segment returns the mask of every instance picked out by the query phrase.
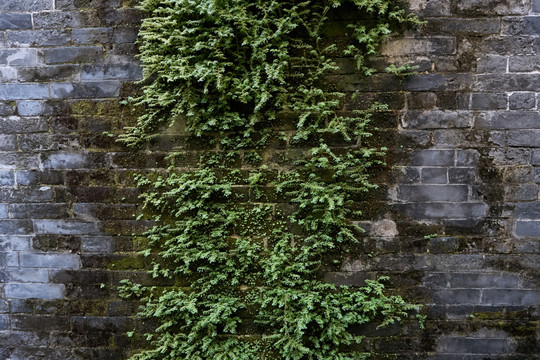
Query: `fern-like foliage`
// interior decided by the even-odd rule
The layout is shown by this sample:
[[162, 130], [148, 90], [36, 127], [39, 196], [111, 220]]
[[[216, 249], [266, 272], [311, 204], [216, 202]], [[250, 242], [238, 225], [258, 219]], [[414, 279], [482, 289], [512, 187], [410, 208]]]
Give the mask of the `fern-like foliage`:
[[[132, 101], [146, 110], [135, 127], [129, 128], [119, 139], [132, 148], [144, 143], [164, 127], [182, 121], [193, 136], [210, 136], [221, 151], [203, 155], [195, 168], [180, 170], [174, 166], [175, 154], [171, 154], [171, 168], [159, 178], [140, 175], [137, 179], [144, 208], [156, 225], [146, 233], [150, 243], [144, 253], [152, 264], [151, 276], [162, 280], [163, 286], [147, 287], [124, 280], [120, 295], [142, 301], [140, 316], [158, 325], [146, 335], [149, 347], [134, 354], [131, 359], [243, 360], [266, 359], [300, 360], [359, 359], [369, 356], [358, 345], [363, 339], [354, 329], [373, 320], [384, 326], [402, 319], [412, 307], [400, 297], [386, 295], [381, 281], [369, 281], [361, 288], [332, 285], [322, 280], [326, 259], [356, 242], [360, 229], [350, 221], [361, 213], [353, 204], [376, 186], [369, 181], [368, 170], [382, 163], [385, 147], [365, 147], [372, 112], [385, 107], [375, 104], [370, 111], [342, 112], [341, 105], [345, 94], [333, 91], [325, 83], [325, 76], [338, 69], [333, 59], [339, 49], [323, 33], [332, 13], [345, 6], [358, 13], [358, 19], [369, 18], [369, 22], [358, 20], [350, 25], [353, 34], [344, 55], [355, 57], [360, 76], [372, 74], [365, 59], [376, 52], [383, 38], [399, 23], [418, 23], [417, 19], [396, 7], [393, 0], [142, 0], [140, 6], [146, 15], [141, 28], [139, 42], [145, 78], [142, 95]], [[301, 159], [282, 167], [262, 155], [277, 136], [292, 146], [307, 148]], [[279, 134], [273, 129], [285, 118], [294, 120], [295, 129]], [[244, 167], [239, 170], [238, 159], [243, 159]], [[330, 146], [337, 140], [345, 146]]]

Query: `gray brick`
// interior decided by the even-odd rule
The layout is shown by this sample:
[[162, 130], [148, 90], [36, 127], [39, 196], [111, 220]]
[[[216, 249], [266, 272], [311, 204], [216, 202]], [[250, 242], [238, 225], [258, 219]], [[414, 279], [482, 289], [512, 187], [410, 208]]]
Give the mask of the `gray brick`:
[[89, 82], [81, 84], [75, 83], [55, 83], [51, 84], [51, 92], [53, 98], [102, 98], [117, 97], [120, 91], [121, 83], [117, 81], [101, 81], [99, 82]]
[[431, 297], [433, 302], [440, 304], [476, 304], [480, 303], [481, 290], [477, 289], [438, 289], [433, 291], [432, 292]]
[[34, 66], [41, 64], [36, 49], [20, 48], [22, 49], [10, 49], [0, 50], [0, 64], [4, 65], [15, 66], [23, 66], [27, 67]]
[[485, 217], [487, 212], [488, 206], [482, 203], [463, 203], [459, 204], [451, 203], [418, 203], [416, 204], [410, 204], [394, 205], [399, 211], [414, 219], [476, 219]]
[[540, 74], [535, 73], [531, 74], [481, 74], [475, 76], [474, 89], [476, 91], [491, 91], [495, 89], [498, 91], [533, 91], [537, 92], [540, 91]]
[[18, 79], [18, 68], [4, 66], [0, 66], [0, 82], [7, 83], [7, 82], [11, 82]]
[[540, 149], [533, 149], [532, 155], [532, 159], [531, 164], [536, 165], [540, 165]]
[[531, 109], [535, 108], [536, 104], [535, 93], [515, 93], [509, 96], [509, 110], [520, 110]]
[[90, 163], [90, 159], [87, 154], [75, 153], [54, 153], [54, 154], [47, 155], [43, 161], [43, 165], [45, 168], [56, 169], [73, 169], [84, 168], [88, 167]]
[[114, 252], [115, 247], [113, 238], [109, 236], [95, 236], [93, 237], [82, 237], [81, 240], [82, 250], [84, 253], [105, 254], [110, 254]]
[[501, 289], [506, 288], [512, 288], [511, 291], [519, 286], [519, 274], [501, 273], [463, 273], [457, 272], [455, 273], [448, 274], [448, 278], [449, 286], [453, 288], [497, 288]]
[[7, 204], [0, 204], [0, 219], [7, 219], [8, 217], [8, 213], [7, 208], [8, 208]]
[[540, 129], [540, 119], [534, 112], [528, 111], [500, 111], [498, 112], [492, 113], [487, 116], [480, 116], [476, 118], [475, 125], [476, 128], [485, 129]]
[[423, 112], [417, 111], [406, 111], [402, 120], [402, 127], [410, 129], [436, 129], [459, 128], [470, 128], [472, 119], [470, 112], [464, 111], [444, 111], [435, 110], [431, 111]]
[[24, 268], [42, 268], [65, 269], [79, 269], [81, 265], [80, 260], [78, 255], [69, 253], [55, 254], [29, 253], [21, 253], [19, 256], [20, 266]]
[[114, 28], [113, 33], [113, 42], [117, 44], [126, 43], [133, 43], [137, 40], [138, 32], [137, 28], [116, 27], [118, 28]]
[[49, 98], [49, 85], [45, 84], [0, 84], [0, 100], [20, 100], [41, 99], [45, 99]]
[[524, 147], [540, 147], [540, 129], [530, 129], [526, 130], [509, 130], [507, 134], [508, 144], [509, 146]]
[[503, 37], [493, 37], [485, 39], [481, 42], [476, 50], [480, 53], [487, 55], [499, 55], [503, 54], [522, 55], [535, 54], [535, 38], [528, 36], [505, 36]]
[[474, 168], [450, 168], [448, 171], [449, 184], [470, 184], [475, 182], [476, 176], [476, 172]]
[[63, 298], [65, 289], [65, 285], [61, 284], [51, 284], [29, 283], [17, 283], [13, 284], [9, 284], [5, 285], [5, 293], [7, 298], [14, 299], [28, 299], [32, 298], [45, 299], [59, 299]]
[[454, 162], [455, 150], [421, 150], [414, 153], [410, 161], [410, 165], [415, 166], [453, 166]]
[[431, 184], [445, 184], [448, 182], [447, 175], [447, 168], [442, 168], [438, 167], [436, 168], [422, 168], [422, 183]]
[[16, 137], [13, 135], [0, 135], [0, 151], [12, 151], [16, 150]]
[[425, 31], [431, 35], [447, 35], [464, 34], [479, 35], [498, 34], [500, 27], [500, 22], [498, 18], [447, 18], [435, 18], [428, 21], [426, 25]]
[[67, 204], [57, 203], [49, 203], [41, 204], [34, 203], [30, 204], [9, 204], [9, 213], [11, 218], [20, 219], [65, 219], [69, 217], [69, 207]]
[[10, 282], [14, 282], [45, 283], [49, 282], [49, 272], [47, 269], [33, 268], [20, 268], [16, 269], [10, 269], [9, 274]]
[[105, 3], [101, 0], [88, 0], [84, 1], [62, 0], [56, 0], [56, 10], [75, 10], [88, 7], [95, 7], [102, 6], [106, 5], [106, 9], [111, 9], [120, 7], [122, 3], [121, 0], [109, 0]]
[[8, 203], [17, 202], [25, 202], [29, 203], [38, 202], [49, 202], [53, 200], [53, 195], [52, 188], [47, 186], [43, 186], [39, 188], [29, 187], [20, 187], [16, 189], [6, 188], [0, 188], [0, 198], [4, 201]]
[[55, 81], [53, 82], [61, 81], [78, 80], [79, 74], [79, 65], [53, 65], [28, 68], [22, 68], [18, 70], [18, 80], [21, 81], [31, 82], [36, 81], [48, 82]]
[[41, 234], [60, 234], [65, 235], [88, 234], [99, 234], [98, 224], [93, 222], [69, 221], [57, 220], [34, 220], [34, 229], [36, 233]]
[[15, 1], [2, 1], [0, 4], [0, 11], [5, 12], [11, 11], [18, 12], [31, 12], [47, 10], [53, 10], [53, 1], [49, 0], [19, 0]]
[[[438, 341], [437, 351], [441, 353], [450, 353], [461, 354], [465, 353], [470, 354], [483, 354], [488, 355], [503, 354], [514, 349], [510, 345], [509, 340], [505, 338], [499, 338], [495, 339], [487, 338], [469, 338], [461, 336], [459, 337], [444, 337]], [[465, 357], [468, 359], [471, 357]]]
[[17, 104], [17, 113], [21, 116], [35, 116], [42, 115], [44, 109], [43, 102], [39, 101], [18, 101]]
[[[0, 13], [0, 30], [11, 29], [32, 29], [32, 19], [30, 14], [9, 13]], [[10, 3], [15, 3], [13, 2], [7, 2]]]
[[398, 199], [406, 201], [419, 202], [437, 202], [441, 201], [448, 202], [463, 202], [467, 200], [468, 196], [468, 187], [464, 185], [401, 185], [398, 189]]
[[509, 70], [512, 72], [531, 72], [540, 70], [540, 66], [538, 63], [540, 60], [540, 56], [536, 55], [523, 55], [519, 56], [513, 56], [509, 58]]
[[538, 305], [540, 302], [540, 290], [518, 289], [485, 289], [482, 294], [482, 303], [484, 304], [517, 305], [527, 306], [534, 305]]
[[454, 53], [456, 45], [455, 42], [455, 38], [451, 37], [439, 37], [435, 38], [415, 38], [393, 39], [388, 42], [383, 48], [381, 52], [383, 56], [402, 56], [418, 55], [420, 54], [424, 56], [429, 55], [449, 55]]
[[135, 80], [140, 80], [142, 77], [142, 68], [137, 64], [104, 64], [102, 65], [86, 65], [82, 67], [81, 75], [81, 79], [86, 80], [105, 80], [112, 79]]
[[30, 220], [8, 220], [4, 219], [0, 221], [0, 234], [29, 234], [32, 230], [32, 224]]
[[39, 155], [35, 154], [29, 154], [17, 152], [5, 152], [0, 158], [0, 168], [5, 169], [14, 169], [19, 167], [23, 167], [29, 169], [36, 169], [40, 167], [40, 159]]
[[101, 44], [110, 43], [112, 38], [113, 28], [80, 28], [73, 30], [73, 39], [74, 43], [78, 45]]
[[35, 29], [56, 29], [75, 28], [80, 27], [82, 22], [81, 17], [81, 13], [74, 11], [55, 11], [51, 12], [41, 12], [33, 14], [34, 24]]
[[490, 93], [473, 93], [472, 95], [471, 110], [482, 110], [486, 109], [489, 110], [502, 109], [506, 109], [507, 102], [507, 98], [506, 94]]
[[522, 15], [528, 13], [530, 1], [528, 0], [506, 0], [490, 1], [486, 2], [485, 0], [469, 0], [456, 2], [455, 12], [459, 14], [467, 14], [468, 16], [475, 15]]
[[516, 228], [515, 232], [517, 236], [522, 237], [536, 237], [540, 236], [540, 221], [532, 220], [528, 221], [522, 220], [521, 220], [516, 222]]
[[520, 184], [522, 185], [510, 186], [505, 187], [505, 201], [532, 201], [537, 200], [538, 196], [538, 185], [530, 184]]
[[83, 46], [81, 47], [58, 47], [47, 49], [42, 49], [41, 54], [44, 59], [45, 63], [50, 64], [73, 63], [87, 63], [94, 62], [102, 57], [103, 53], [102, 47], [98, 46]]
[[38, 30], [16, 31], [10, 31], [6, 33], [6, 42], [11, 47], [26, 46], [30, 46], [34, 47], [39, 46], [61, 46], [71, 44], [71, 29], [54, 29], [52, 30]]
[[21, 134], [17, 136], [18, 139], [19, 149], [24, 152], [49, 151], [58, 150], [58, 142], [55, 137], [47, 133], [32, 133], [30, 134]]
[[479, 161], [480, 155], [478, 151], [476, 150], [468, 149], [470, 150], [459, 150], [457, 151], [456, 162], [456, 166], [477, 166]]
[[540, 31], [540, 16], [526, 16], [524, 17], [510, 17], [503, 19], [502, 34], [505, 35], [515, 36], [524, 35], [530, 35], [537, 36]]
[[9, 186], [14, 185], [15, 179], [14, 172], [12, 171], [4, 170], [0, 170], [0, 186]]
[[[459, 239], [451, 237], [438, 237], [430, 239], [429, 244], [429, 249], [430, 253], [436, 254], [447, 253], [451, 253], [457, 251], [459, 247]], [[446, 285], [446, 279], [445, 282]]]
[[507, 68], [508, 57], [504, 56], [496, 55], [485, 55], [477, 60], [477, 73], [505, 73]]

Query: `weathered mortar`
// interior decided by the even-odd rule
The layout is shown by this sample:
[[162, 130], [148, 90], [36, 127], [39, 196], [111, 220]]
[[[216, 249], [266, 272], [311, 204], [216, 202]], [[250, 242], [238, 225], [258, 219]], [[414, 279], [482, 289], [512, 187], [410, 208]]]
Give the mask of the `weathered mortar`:
[[[345, 70], [332, 76], [330, 85], [342, 91], [362, 93], [343, 110], [361, 108], [373, 98], [390, 103], [390, 109], [375, 120], [381, 129], [375, 138], [390, 147], [388, 163], [393, 167], [380, 175], [382, 191], [367, 199], [369, 219], [360, 219], [368, 232], [361, 252], [370, 255], [351, 258], [326, 277], [332, 281], [361, 286], [365, 278], [390, 274], [392, 290], [427, 305], [428, 319], [425, 332], [413, 323], [381, 330], [368, 328], [361, 330], [370, 336], [365, 346], [398, 359], [535, 359], [540, 351], [538, 342], [540, 294], [538, 277], [540, 225], [540, 123], [538, 119], [540, 84], [540, 0], [408, 0], [409, 7], [428, 22], [421, 28], [389, 40], [373, 63], [380, 71], [368, 83], [352, 72], [352, 59], [340, 58]], [[131, 345], [124, 332], [133, 328], [133, 305], [119, 300], [114, 286], [126, 276], [149, 282], [139, 271], [145, 260], [134, 254], [143, 239], [130, 237], [148, 224], [132, 220], [138, 197], [132, 181], [132, 172], [164, 167], [164, 154], [170, 149], [181, 149], [178, 166], [192, 166], [197, 153], [207, 150], [207, 141], [169, 134], [155, 140], [151, 152], [129, 153], [102, 132], [115, 132], [134, 120], [129, 108], [118, 103], [135, 88], [130, 83], [142, 76], [134, 55], [138, 17], [131, 0], [7, 0], [0, 3], [0, 255], [2, 287], [0, 303], [0, 359], [123, 359]], [[418, 64], [418, 73], [402, 81], [382, 71], [389, 62]], [[288, 149], [278, 142], [265, 156], [285, 165], [302, 149]], [[334, 36], [339, 36], [345, 27], [337, 25]]]

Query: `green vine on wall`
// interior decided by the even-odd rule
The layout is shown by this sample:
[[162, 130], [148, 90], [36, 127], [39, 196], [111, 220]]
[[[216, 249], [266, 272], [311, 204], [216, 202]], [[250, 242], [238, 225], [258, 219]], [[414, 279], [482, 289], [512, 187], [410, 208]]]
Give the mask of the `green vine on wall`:
[[[350, 222], [362, 213], [353, 205], [374, 187], [367, 174], [372, 167], [382, 164], [385, 147], [375, 148], [365, 145], [372, 113], [384, 106], [375, 104], [370, 111], [343, 112], [342, 108], [348, 94], [332, 91], [323, 79], [338, 68], [333, 58], [342, 54], [354, 58], [361, 76], [368, 76], [374, 71], [367, 66], [367, 56], [374, 55], [384, 37], [398, 24], [415, 23], [419, 20], [396, 7], [393, 0], [142, 0], [141, 6], [146, 15], [140, 30], [140, 47], [145, 79], [143, 95], [133, 100], [145, 109], [136, 126], [128, 129], [120, 140], [133, 147], [143, 145], [165, 126], [181, 122], [192, 136], [206, 136], [214, 150], [202, 154], [197, 166], [187, 169], [178, 167], [176, 153], [169, 154], [170, 166], [166, 174], [136, 177], [145, 209], [156, 225], [146, 233], [150, 243], [144, 254], [151, 260], [153, 277], [169, 279], [168, 286], [147, 287], [125, 281], [120, 295], [142, 300], [140, 316], [157, 322], [156, 330], [145, 335], [151, 347], [134, 354], [131, 359], [289, 359], [360, 359], [370, 355], [359, 345], [363, 340], [354, 327], [377, 320], [382, 327], [400, 320], [413, 308], [400, 297], [387, 295], [381, 281], [367, 281], [363, 288], [334, 285], [321, 280], [329, 259], [336, 259], [357, 241], [361, 229]], [[351, 43], [341, 50], [323, 33], [332, 13], [345, 6], [369, 21], [350, 21]], [[284, 143], [290, 148], [305, 149], [295, 161], [277, 161], [267, 154], [275, 143]]]

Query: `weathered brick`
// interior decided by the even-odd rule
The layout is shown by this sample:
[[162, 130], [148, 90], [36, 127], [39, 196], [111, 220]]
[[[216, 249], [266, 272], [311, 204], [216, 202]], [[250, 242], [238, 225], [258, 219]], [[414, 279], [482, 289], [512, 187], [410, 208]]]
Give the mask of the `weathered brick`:
[[34, 25], [35, 29], [56, 29], [75, 28], [80, 27], [82, 23], [81, 16], [81, 12], [69, 11], [55, 11], [51, 12], [40, 12], [33, 15]]
[[469, 0], [467, 1], [457, 1], [455, 10], [458, 14], [477, 15], [523, 15], [528, 13], [530, 0]]
[[[0, 30], [11, 29], [32, 29], [32, 18], [30, 14], [16, 13], [10, 13], [0, 12]], [[7, 3], [13, 3], [12, 1]]]
[[12, 283], [4, 285], [5, 293], [7, 298], [12, 298], [27, 299], [31, 298], [48, 299], [59, 299], [63, 298], [64, 291], [65, 287], [63, 284], [52, 284], [30, 283]]
[[411, 166], [454, 166], [455, 150], [421, 150], [415, 152], [411, 158], [410, 163]]
[[45, 99], [49, 98], [49, 85], [45, 84], [0, 84], [0, 100], [20, 100], [41, 99]]
[[525, 147], [540, 147], [540, 129], [529, 129], [525, 130], [508, 130], [508, 146]]
[[393, 39], [387, 42], [381, 51], [383, 56], [399, 56], [415, 54], [432, 55], [449, 55], [455, 53], [455, 39], [452, 37], [438, 37], [436, 38], [415, 38]]
[[526, 111], [505, 111], [503, 112], [497, 112], [491, 113], [486, 116], [480, 116], [476, 117], [474, 127], [482, 129], [540, 129], [540, 118], [536, 117], [534, 112]]
[[43, 268], [66, 269], [79, 269], [81, 265], [80, 260], [78, 255], [69, 253], [57, 254], [29, 253], [21, 253], [19, 256], [20, 266], [24, 268], [28, 267], [29, 268]]
[[472, 118], [470, 112], [460, 111], [444, 111], [435, 110], [424, 112], [416, 111], [409, 111], [405, 113], [402, 119], [402, 127], [409, 129], [435, 129], [458, 128], [465, 128], [470, 127]]
[[422, 174], [422, 183], [431, 184], [444, 184], [448, 183], [447, 168], [422, 168], [421, 172]]
[[519, 110], [532, 109], [536, 107], [536, 102], [535, 93], [515, 93], [509, 96], [509, 110]]
[[487, 110], [506, 109], [507, 105], [507, 98], [506, 94], [494, 93], [473, 93], [471, 100], [471, 110]]
[[82, 28], [78, 29], [73, 29], [73, 39], [74, 43], [78, 45], [101, 44], [110, 43], [111, 41], [113, 30], [112, 28]]
[[432, 300], [440, 304], [476, 304], [480, 303], [481, 293], [480, 289], [437, 289], [432, 292], [431, 296]]
[[43, 102], [39, 101], [18, 101], [17, 104], [17, 111], [18, 115], [23, 116], [35, 116], [42, 115], [44, 106], [43, 107]]
[[468, 186], [460, 185], [401, 185], [398, 189], [398, 199], [400, 200], [418, 202], [437, 202], [441, 201], [448, 202], [465, 202], [468, 197]]
[[71, 40], [71, 29], [55, 29], [53, 30], [37, 30], [15, 31], [10, 31], [6, 33], [6, 42], [10, 47], [29, 46], [35, 47], [48, 46], [61, 46], [70, 44]]
[[86, 65], [82, 67], [81, 75], [81, 79], [86, 80], [108, 80], [112, 79], [135, 80], [140, 80], [142, 77], [142, 68], [137, 64], [132, 63], [130, 64], [116, 64], [94, 65]]
[[515, 231], [516, 235], [522, 237], [535, 237], [540, 236], [540, 221], [534, 220], [527, 221], [525, 220], [520, 220], [516, 222], [516, 226]]
[[507, 69], [508, 57], [499, 55], [486, 55], [481, 57], [477, 61], [477, 73], [505, 73]]
[[47, 64], [76, 63], [89, 63], [94, 62], [103, 56], [103, 50], [101, 46], [83, 46], [79, 47], [58, 47], [45, 49], [41, 50], [41, 55]]
[[[469, 354], [485, 354], [477, 359], [485, 358], [485, 355], [498, 354], [502, 354], [512, 350], [512, 346], [510, 344], [509, 339], [505, 338], [488, 339], [484, 338], [469, 338], [461, 336], [462, 337], [444, 337], [438, 342], [437, 351], [442, 353], [459, 354], [465, 352]], [[472, 359], [469, 355], [467, 358]]]
[[540, 91], [540, 74], [532, 73], [534, 74], [484, 74], [476, 75], [474, 83], [474, 91], [490, 91], [494, 89], [498, 91]]
[[524, 289], [513, 289], [510, 291], [507, 289], [485, 289], [482, 293], [482, 304], [494, 304], [524, 306], [534, 305], [538, 305], [538, 299], [540, 299], [540, 290]]
[[26, 67], [37, 66], [41, 64], [36, 49], [20, 48], [22, 49], [14, 49], [0, 50], [0, 64], [4, 65], [15, 66], [24, 66]]
[[473, 219], [482, 218], [486, 215], [488, 208], [487, 204], [479, 203], [413, 203], [411, 204], [395, 204], [394, 207], [408, 216], [414, 219]]
[[52, 98], [69, 98], [73, 99], [80, 98], [102, 98], [117, 97], [120, 91], [121, 83], [117, 81], [110, 81], [89, 82], [81, 83], [55, 83], [51, 84], [51, 90]]
[[97, 224], [94, 222], [69, 221], [55, 220], [34, 220], [34, 229], [37, 234], [95, 234], [99, 233], [97, 228]]
[[500, 20], [497, 18], [435, 18], [428, 21], [424, 30], [427, 33], [431, 36], [436, 35], [449, 35], [464, 34], [479, 35], [498, 34], [500, 27]]
[[519, 278], [518, 274], [504, 273], [465, 273], [455, 272], [457, 273], [448, 274], [448, 282], [450, 287], [455, 288], [496, 288], [501, 289], [506, 288], [514, 290], [514, 289], [519, 287]]

